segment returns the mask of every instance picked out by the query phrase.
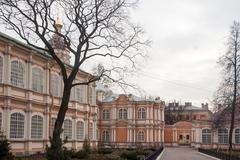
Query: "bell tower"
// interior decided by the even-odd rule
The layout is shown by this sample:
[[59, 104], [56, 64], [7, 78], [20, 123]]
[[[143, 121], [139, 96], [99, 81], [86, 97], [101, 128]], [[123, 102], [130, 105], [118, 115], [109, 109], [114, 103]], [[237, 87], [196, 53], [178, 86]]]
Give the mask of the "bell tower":
[[70, 64], [70, 60], [71, 56], [70, 57], [70, 52], [67, 48], [63, 37], [59, 36], [58, 33], [62, 33], [61, 32], [63, 25], [63, 24], [59, 18], [57, 18], [57, 20], [55, 22], [55, 27], [56, 33], [54, 33], [52, 37], [49, 42], [50, 42], [50, 43], [54, 49], [56, 54], [64, 63], [69, 64]]

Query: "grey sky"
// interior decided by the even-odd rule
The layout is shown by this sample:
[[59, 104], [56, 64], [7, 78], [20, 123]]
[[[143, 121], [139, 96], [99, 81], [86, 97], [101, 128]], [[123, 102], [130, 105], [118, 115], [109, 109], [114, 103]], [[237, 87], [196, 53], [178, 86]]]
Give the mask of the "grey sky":
[[[240, 20], [240, 0], [140, 0], [140, 4], [132, 13], [132, 20], [142, 26], [146, 32], [147, 36], [153, 41], [152, 46], [149, 50], [149, 57], [138, 77], [133, 78], [141, 88], [145, 90], [148, 95], [159, 96], [167, 102], [170, 100], [192, 101], [196, 105], [200, 105], [200, 103], [209, 101], [220, 82], [220, 69], [216, 62], [225, 49], [225, 43], [229, 32], [229, 28], [234, 20]], [[1, 25], [0, 26], [1, 31], [9, 33]]]
[[229, 28], [233, 21], [240, 19], [240, 1], [238, 0], [141, 0], [138, 8], [133, 13], [133, 20], [144, 28], [150, 38], [153, 42], [152, 47], [149, 51], [150, 58], [138, 78], [138, 84], [149, 94], [162, 97], [166, 101], [172, 100], [191, 101], [195, 104], [198, 105], [203, 102], [207, 102], [211, 99], [214, 92], [219, 84], [220, 74], [220, 69], [216, 62], [220, 55], [224, 53], [226, 40], [229, 32]]

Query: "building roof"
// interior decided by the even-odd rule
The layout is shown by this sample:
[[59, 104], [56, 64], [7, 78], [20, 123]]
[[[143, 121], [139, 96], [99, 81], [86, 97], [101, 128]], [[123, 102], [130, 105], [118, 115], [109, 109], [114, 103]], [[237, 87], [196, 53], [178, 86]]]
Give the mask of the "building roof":
[[117, 100], [120, 96], [124, 96], [129, 97], [129, 101], [134, 102], [156, 102], [156, 100], [142, 97], [139, 97], [134, 95], [128, 94], [130, 95], [124, 94], [111, 94], [111, 95], [105, 98], [102, 102], [112, 102]]
[[[15, 44], [30, 50], [35, 51], [32, 53], [36, 52], [37, 54], [46, 58], [52, 58], [52, 56], [47, 52], [34, 47], [12, 37], [4, 33], [0, 32], [0, 39], [3, 38], [1, 39], [7, 40], [13, 43], [15, 43]], [[80, 69], [79, 70], [79, 71], [85, 74], [93, 76], [94, 75], [92, 75], [89, 73]], [[74, 66], [65, 63], [66, 68], [67, 67], [71, 67], [71, 68]]]

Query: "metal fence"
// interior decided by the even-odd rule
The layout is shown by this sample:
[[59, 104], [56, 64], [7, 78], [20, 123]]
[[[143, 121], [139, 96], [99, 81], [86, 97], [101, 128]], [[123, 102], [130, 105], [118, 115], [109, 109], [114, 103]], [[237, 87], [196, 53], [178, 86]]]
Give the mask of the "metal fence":
[[240, 160], [240, 157], [238, 153], [238, 155], [233, 153], [232, 154], [224, 152], [220, 152], [216, 150], [206, 149], [199, 148], [198, 151], [205, 154], [218, 158], [222, 160]]
[[159, 155], [160, 155], [163, 150], [163, 147], [161, 147], [158, 149], [150, 155], [149, 156], [144, 159], [146, 160], [156, 160]]

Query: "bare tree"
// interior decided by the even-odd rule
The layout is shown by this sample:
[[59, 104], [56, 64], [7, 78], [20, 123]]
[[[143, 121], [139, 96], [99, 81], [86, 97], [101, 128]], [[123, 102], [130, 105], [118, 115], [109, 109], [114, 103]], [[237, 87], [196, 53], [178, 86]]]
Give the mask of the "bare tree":
[[222, 66], [223, 70], [223, 80], [217, 92], [215, 100], [215, 103], [220, 104], [224, 104], [222, 105], [226, 108], [221, 108], [222, 113], [217, 115], [215, 121], [215, 122], [219, 123], [222, 122], [221, 117], [224, 117], [223, 114], [227, 113], [228, 108], [230, 108], [230, 120], [229, 142], [229, 149], [231, 152], [232, 148], [232, 139], [234, 126], [235, 118], [235, 111], [238, 104], [237, 102], [238, 102], [237, 98], [239, 98], [240, 76], [240, 55], [239, 51], [240, 47], [240, 23], [235, 21], [231, 27], [230, 34], [228, 39], [227, 48], [227, 52], [220, 58], [219, 63]]
[[[130, 68], [136, 69], [136, 61], [139, 57], [144, 56], [144, 50], [148, 43], [143, 36], [143, 32], [141, 28], [131, 23], [129, 15], [131, 10], [137, 3], [137, 1], [127, 0], [41, 0], [0, 0], [0, 18], [7, 28], [16, 32], [28, 45], [45, 52], [51, 55], [60, 68], [63, 79], [64, 88], [62, 95], [62, 99], [51, 141], [51, 146], [52, 156], [48, 159], [60, 160], [63, 153], [62, 150], [62, 142], [60, 136], [65, 116], [68, 109], [69, 100], [72, 87], [79, 85], [88, 85], [98, 80], [103, 79], [113, 82], [117, 82], [122, 85], [127, 84], [123, 78], [119, 78], [113, 73], [123, 73], [127, 70], [125, 66], [116, 65], [112, 67], [101, 65], [98, 66], [97, 75], [90, 77], [87, 81], [79, 83], [74, 83], [74, 80], [82, 65], [87, 63], [87, 61], [96, 61], [94, 57], [108, 59], [121, 59], [120, 62], [124, 61], [128, 64], [131, 64]], [[59, 50], [65, 50], [74, 56], [73, 64], [70, 68], [58, 54]], [[58, 14], [61, 14], [61, 18], [65, 25], [62, 25], [56, 18]], [[56, 43], [50, 40], [55, 36], [60, 43]]]

